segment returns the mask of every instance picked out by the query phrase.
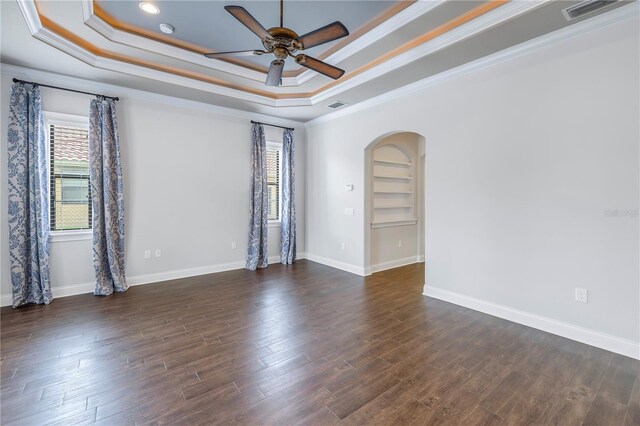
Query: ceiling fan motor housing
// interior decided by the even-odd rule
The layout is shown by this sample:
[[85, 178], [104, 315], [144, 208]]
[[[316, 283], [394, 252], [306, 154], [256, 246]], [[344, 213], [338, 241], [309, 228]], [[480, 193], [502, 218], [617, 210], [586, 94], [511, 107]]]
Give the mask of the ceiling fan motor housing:
[[[267, 50], [275, 53], [276, 49], [280, 48], [284, 49], [291, 54], [302, 48], [302, 45], [296, 40], [298, 36], [296, 32], [288, 28], [282, 27], [275, 27], [267, 30], [273, 37], [270, 39], [263, 39], [262, 41], [265, 48]], [[286, 57], [287, 53], [283, 56]]]

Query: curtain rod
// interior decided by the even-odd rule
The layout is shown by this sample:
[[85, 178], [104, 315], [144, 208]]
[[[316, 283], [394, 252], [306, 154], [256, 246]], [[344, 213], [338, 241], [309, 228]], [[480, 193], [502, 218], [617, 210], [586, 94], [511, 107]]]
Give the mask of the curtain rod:
[[71, 89], [55, 86], [43, 84], [38, 83], [29, 81], [21, 80], [16, 78], [12, 78], [14, 83], [18, 83], [36, 85], [43, 87], [67, 91], [94, 96], [112, 99], [119, 102], [119, 97], [115, 97], [98, 94]]
[[280, 128], [293, 131], [296, 129], [292, 128], [286, 127], [272, 124], [260, 122], [252, 120], [251, 119], [251, 123], [254, 124], [259, 124], [273, 127]]

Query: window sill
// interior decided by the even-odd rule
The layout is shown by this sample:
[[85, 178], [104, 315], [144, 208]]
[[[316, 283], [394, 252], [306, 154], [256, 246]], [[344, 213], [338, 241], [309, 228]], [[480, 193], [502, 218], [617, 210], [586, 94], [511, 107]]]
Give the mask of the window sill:
[[65, 242], [78, 241], [92, 240], [92, 230], [76, 230], [74, 231], [53, 231], [50, 233], [51, 237], [51, 243]]
[[268, 223], [268, 227], [271, 228], [276, 227], [280, 227], [281, 225], [281, 221], [269, 221]]

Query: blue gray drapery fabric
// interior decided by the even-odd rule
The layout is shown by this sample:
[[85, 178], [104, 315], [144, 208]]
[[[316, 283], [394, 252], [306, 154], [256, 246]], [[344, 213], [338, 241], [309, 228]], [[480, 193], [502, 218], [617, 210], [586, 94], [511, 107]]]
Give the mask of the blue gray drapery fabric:
[[268, 216], [268, 191], [266, 171], [266, 142], [263, 125], [253, 123], [252, 128], [252, 164], [250, 190], [251, 191], [250, 208], [250, 215], [248, 249], [246, 268], [250, 270], [254, 270], [258, 268], [266, 268], [268, 265], [267, 242]]
[[283, 134], [281, 183], [282, 187], [282, 201], [280, 243], [280, 256], [282, 264], [291, 264], [295, 261], [296, 251], [296, 224], [295, 201], [295, 179], [293, 130], [286, 129]]
[[29, 303], [48, 304], [53, 299], [50, 285], [49, 262], [50, 243], [49, 222], [49, 189], [47, 167], [46, 132], [39, 87], [35, 85], [30, 88], [20, 83], [15, 83], [12, 89], [9, 112], [7, 159], [8, 159], [8, 219], [10, 270], [13, 296], [13, 308]]
[[90, 108], [89, 149], [93, 236], [93, 258], [96, 280], [94, 295], [110, 295], [113, 291], [122, 292], [128, 289], [125, 276], [124, 196], [118, 133], [114, 100], [100, 97], [91, 101]]

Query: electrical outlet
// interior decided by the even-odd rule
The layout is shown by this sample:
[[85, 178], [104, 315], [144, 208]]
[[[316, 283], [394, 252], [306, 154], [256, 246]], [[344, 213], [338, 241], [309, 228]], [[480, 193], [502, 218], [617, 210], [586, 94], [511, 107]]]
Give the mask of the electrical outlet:
[[155, 257], [157, 258], [161, 257], [162, 253], [161, 254], [161, 249], [157, 248], [156, 250], [155, 248]]
[[581, 303], [588, 303], [588, 291], [587, 289], [579, 288], [575, 288], [575, 301]]
[[144, 253], [144, 259], [150, 259], [151, 257], [151, 250], [145, 250]]
[[235, 249], [237, 248], [237, 244], [234, 240], [234, 242], [231, 242], [231, 249]]
[[398, 248], [402, 248], [403, 246], [403, 240], [398, 240]]
[[345, 216], [354, 216], [354, 208], [345, 208], [344, 213]]
[[346, 249], [346, 242], [344, 241], [342, 241], [341, 245], [341, 249], [344, 250]]

